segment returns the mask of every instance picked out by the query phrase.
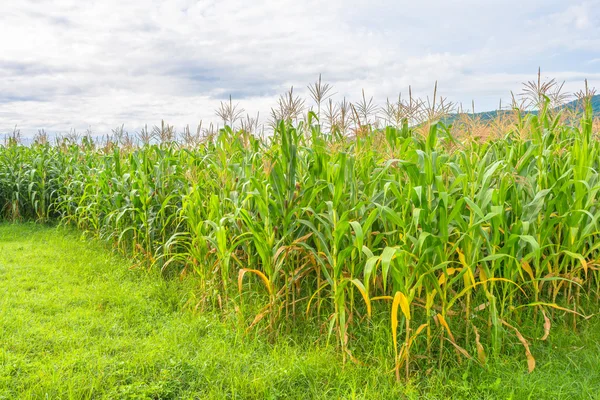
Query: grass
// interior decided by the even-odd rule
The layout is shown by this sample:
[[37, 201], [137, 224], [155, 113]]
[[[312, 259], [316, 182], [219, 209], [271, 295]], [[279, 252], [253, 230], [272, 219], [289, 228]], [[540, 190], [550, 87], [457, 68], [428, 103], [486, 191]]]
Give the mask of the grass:
[[527, 374], [522, 349], [499, 356], [484, 369], [475, 362], [466, 360], [459, 365], [419, 372], [407, 382], [395, 382], [393, 373], [384, 365], [357, 366], [351, 363], [342, 366], [339, 352], [332, 346], [302, 338], [302, 333], [283, 336], [272, 343], [259, 335], [245, 335], [234, 319], [215, 312], [192, 313], [183, 309], [195, 279], [168, 280], [154, 271], [132, 270], [128, 261], [117, 256], [97, 241], [82, 241], [75, 231], [32, 224], [0, 224], [0, 332], [0, 399], [71, 399], [94, 398], [126, 399], [233, 398], [237, 399], [312, 398], [386, 398], [589, 399], [598, 398], [600, 385], [600, 324], [598, 318], [579, 323], [577, 333], [561, 325], [554, 328], [547, 342], [533, 342], [532, 349], [539, 364], [533, 374]]

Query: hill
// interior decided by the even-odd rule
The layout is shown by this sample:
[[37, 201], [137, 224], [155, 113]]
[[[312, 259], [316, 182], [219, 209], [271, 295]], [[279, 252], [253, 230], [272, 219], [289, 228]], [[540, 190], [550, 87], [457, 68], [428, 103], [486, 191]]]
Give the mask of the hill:
[[[474, 116], [484, 121], [492, 120], [498, 117], [502, 114], [511, 112], [513, 111], [507, 110], [496, 110], [492, 111], [488, 111], [476, 113], [475, 112]], [[600, 95], [594, 95], [592, 98], [592, 105], [594, 112], [594, 116], [600, 117]], [[567, 103], [560, 107], [558, 109], [571, 110], [577, 109], [580, 106], [578, 100], [574, 100]], [[466, 113], [455, 113], [448, 116], [447, 122], [452, 122], [462, 114]], [[537, 111], [530, 111], [531, 114], [537, 114]]]

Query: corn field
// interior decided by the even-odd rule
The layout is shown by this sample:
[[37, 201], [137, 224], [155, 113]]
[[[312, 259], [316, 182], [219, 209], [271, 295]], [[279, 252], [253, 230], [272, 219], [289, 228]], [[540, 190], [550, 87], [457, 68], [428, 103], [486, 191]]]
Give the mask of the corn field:
[[[427, 363], [442, 365], [447, 359], [470, 359], [483, 365], [506, 350], [509, 343], [517, 343], [530, 372], [535, 368], [535, 356], [530, 349], [531, 340], [546, 340], [556, 322], [575, 326], [591, 316], [586, 306], [597, 305], [600, 288], [600, 206], [600, 148], [590, 103], [566, 120], [547, 103], [536, 116], [516, 114], [500, 136], [485, 141], [469, 135], [469, 125], [434, 122], [414, 124], [405, 117], [380, 129], [353, 107], [356, 125], [349, 134], [333, 123], [324, 130], [325, 111], [278, 115], [271, 137], [254, 136], [248, 126], [235, 130], [228, 127], [190, 143], [175, 140], [170, 126], [157, 127], [160, 142], [128, 143], [63, 140], [52, 146], [42, 139], [27, 147], [13, 140], [0, 147], [0, 208], [3, 219], [63, 223], [107, 241], [136, 265], [182, 275], [198, 282], [194, 307], [235, 311], [246, 329], [270, 336], [303, 323], [337, 346], [343, 360], [359, 362], [353, 349], [370, 347], [363, 337], [377, 322], [386, 327], [389, 362], [398, 380]], [[539, 327], [535, 332], [521, 332], [524, 319]], [[228, 115], [236, 114], [230, 102]]]

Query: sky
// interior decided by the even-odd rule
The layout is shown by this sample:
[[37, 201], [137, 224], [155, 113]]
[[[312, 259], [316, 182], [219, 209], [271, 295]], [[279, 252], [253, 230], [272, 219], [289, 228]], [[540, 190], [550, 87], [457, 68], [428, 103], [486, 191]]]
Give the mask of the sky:
[[500, 99], [508, 103], [511, 91], [519, 92], [524, 81], [535, 79], [540, 66], [543, 78], [565, 81], [565, 91], [579, 91], [586, 77], [592, 86], [600, 87], [600, 0], [420, 0], [324, 0], [219, 0], [89, 0], [3, 0], [0, 9], [0, 135], [18, 128], [25, 137], [43, 129], [51, 133], [89, 130], [100, 135], [122, 124], [130, 133], [163, 120], [176, 126], [219, 123], [214, 109], [230, 97], [250, 114], [266, 120], [279, 95], [293, 86], [297, 94], [309, 96], [306, 86], [321, 76], [333, 86], [336, 99], [358, 100], [362, 90], [380, 104], [403, 93], [406, 97], [409, 85], [416, 96], [431, 96], [436, 80], [439, 93], [469, 109], [474, 100], [476, 112], [498, 108]]

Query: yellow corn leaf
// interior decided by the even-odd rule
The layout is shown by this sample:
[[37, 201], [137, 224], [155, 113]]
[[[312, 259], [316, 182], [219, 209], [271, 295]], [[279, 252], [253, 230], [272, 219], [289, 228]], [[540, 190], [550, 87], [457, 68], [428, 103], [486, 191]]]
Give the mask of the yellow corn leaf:
[[382, 300], [393, 300], [393, 297], [391, 296], [387, 296], [387, 295], [385, 296], [378, 296], [371, 298], [371, 301]]
[[[473, 359], [473, 357], [463, 348], [456, 343], [453, 339], [445, 338], [448, 341], [454, 346], [457, 352], [457, 354], [461, 354], [467, 358], [468, 359]], [[460, 363], [460, 358], [459, 361]]]
[[445, 274], [443, 273], [439, 276], [438, 281], [438, 282], [440, 286], [444, 284], [445, 283], [447, 279]]
[[550, 333], [551, 326], [551, 322], [544, 311], [542, 311], [542, 312], [544, 319], [544, 334], [542, 338], [539, 340], [545, 341], [548, 337]]
[[486, 356], [485, 351], [480, 341], [480, 336], [478, 331], [474, 324], [472, 326], [475, 334], [475, 338], [477, 353], [478, 359], [482, 365], [486, 363]]
[[535, 280], [535, 277], [531, 267], [529, 263], [525, 260], [523, 260], [521, 265], [524, 271], [525, 270], [527, 272], [530, 277], [532, 281]]
[[[472, 359], [472, 356], [463, 348], [459, 346], [456, 342], [447, 322], [442, 314], [437, 314], [434, 318], [441, 324], [448, 334], [449, 338], [445, 338], [454, 346], [458, 356], [463, 355], [469, 359]], [[460, 364], [460, 357], [458, 360]]]
[[288, 246], [280, 246], [275, 253], [274, 257], [273, 255], [273, 259], [276, 263], [282, 253], [287, 250], [288, 250]]
[[398, 354], [397, 343], [397, 336], [398, 318], [397, 314], [400, 301], [400, 292], [396, 292], [392, 303], [391, 314], [391, 324], [393, 340], [394, 348], [396, 356]]
[[535, 369], [536, 363], [535, 359], [532, 354], [529, 348], [529, 344], [527, 341], [518, 330], [518, 329], [504, 321], [505, 320], [500, 320], [504, 325], [514, 330], [518, 339], [524, 347], [527, 359], [529, 374]]
[[413, 338], [419, 335], [423, 330], [425, 328], [429, 325], [429, 323], [425, 323], [421, 325], [420, 325], [412, 336]]
[[391, 324], [393, 340], [394, 347], [396, 358], [398, 354], [397, 339], [398, 315], [398, 308], [400, 307], [407, 320], [410, 320], [410, 310], [408, 301], [405, 295], [399, 291], [397, 291], [394, 296], [391, 311]]
[[467, 270], [465, 273], [464, 278], [465, 286], [475, 286], [475, 281], [473, 273], [470, 267], [467, 262], [464, 254], [461, 250], [457, 248], [456, 251], [457, 251], [459, 260], [463, 268]]
[[466, 261], [466, 259], [464, 255], [461, 250], [457, 248], [456, 250], [458, 254], [459, 260], [461, 264], [464, 268], [468, 268], [469, 266]]
[[406, 296], [401, 292], [398, 292], [395, 294], [399, 296], [400, 307], [403, 313], [407, 320], [411, 320], [410, 307], [409, 301], [408, 300]]
[[262, 312], [258, 314], [257, 314], [254, 319], [250, 325], [246, 330], [246, 332], [250, 332], [253, 327], [257, 324], [266, 316], [267, 312]]
[[483, 268], [479, 267], [480, 281], [484, 282], [488, 280], [487, 274], [485, 272]]
[[437, 317], [440, 323], [445, 329], [452, 340], [453, 342], [455, 341], [452, 333], [447, 322], [442, 314], [437, 314]]
[[294, 241], [295, 245], [297, 243], [302, 243], [304, 242], [314, 234], [311, 232], [295, 240]]
[[475, 278], [473, 272], [470, 268], [466, 268], [466, 271], [463, 277], [465, 285], [465, 286], [469, 286], [474, 287], [476, 283], [475, 280]]
[[426, 323], [419, 326], [416, 331], [412, 334], [408, 340], [408, 343], [404, 346], [402, 348], [398, 357], [396, 366], [396, 370], [398, 370], [399, 366], [405, 361], [413, 342], [416, 338], [416, 337], [430, 324]]
[[584, 270], [585, 274], [586, 278], [587, 276], [587, 275], [589, 267], [587, 262], [582, 255], [568, 251], [565, 250], [564, 253], [578, 260], [581, 264]]
[[433, 291], [427, 293], [426, 298], [426, 308], [430, 309], [433, 305], [434, 299], [437, 293], [437, 290], [434, 289]]
[[458, 272], [462, 271], [462, 268], [447, 268], [445, 272], [446, 273], [442, 272], [442, 273], [438, 279], [439, 284], [442, 285], [447, 282], [447, 277], [454, 275], [457, 271]]
[[592, 316], [586, 316], [574, 310], [569, 309], [558, 305], [554, 303], [536, 302], [521, 306], [516, 308], [519, 308], [527, 306], [536, 306], [538, 305], [550, 307], [570, 313], [575, 314], [586, 319], [588, 319]]
[[239, 271], [238, 278], [238, 287], [241, 294], [242, 288], [242, 284], [244, 275], [248, 272], [251, 273], [255, 274], [260, 277], [267, 289], [270, 295], [271, 293], [272, 295], [272, 290], [271, 285], [268, 278], [260, 271], [255, 269], [248, 269], [244, 268]]

